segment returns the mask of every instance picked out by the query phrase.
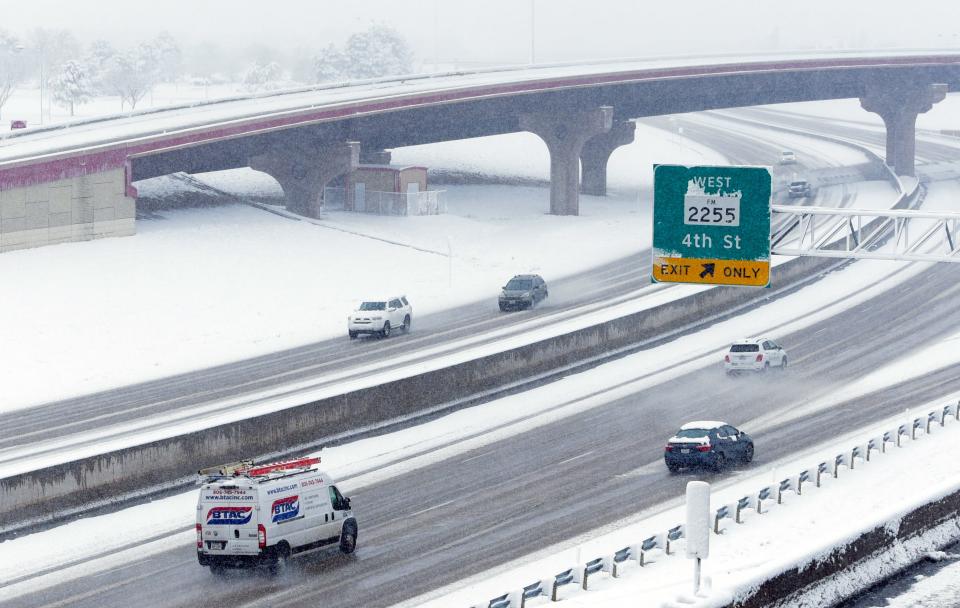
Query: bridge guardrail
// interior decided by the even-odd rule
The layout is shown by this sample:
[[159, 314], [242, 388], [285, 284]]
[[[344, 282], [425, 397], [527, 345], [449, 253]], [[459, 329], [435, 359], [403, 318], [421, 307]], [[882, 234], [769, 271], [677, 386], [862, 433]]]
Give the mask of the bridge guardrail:
[[[916, 442], [918, 429], [928, 436], [936, 423], [943, 428], [950, 417], [955, 422], [960, 422], [960, 401], [930, 411], [878, 436], [839, 452], [835, 456], [782, 480], [713, 510], [713, 533], [721, 537], [727, 530], [720, 524], [731, 518], [738, 525], [749, 523], [741, 517], [743, 511], [752, 510], [759, 516], [764, 514], [763, 503], [776, 497], [776, 504], [782, 505], [783, 493], [790, 492], [802, 498], [802, 485], [815, 476], [817, 487], [821, 487], [821, 473], [830, 473], [833, 478], [839, 479], [839, 468], [844, 467], [853, 473], [857, 458], [863, 463], [869, 463], [871, 451], [886, 452], [886, 444], [896, 442], [896, 447], [902, 447], [899, 438], [906, 435]], [[625, 564], [632, 559], [642, 568], [652, 564], [644, 558], [646, 553], [660, 548], [664, 557], [672, 556], [670, 543], [684, 538], [685, 525], [680, 524], [660, 533], [645, 537], [638, 544], [625, 546], [612, 554], [591, 559], [581, 565], [572, 567], [545, 581], [553, 581], [550, 597], [552, 602], [562, 601], [557, 590], [563, 585], [573, 582], [577, 572], [582, 572], [582, 590], [588, 591], [588, 577], [608, 571], [613, 579], [621, 575], [620, 564]], [[533, 597], [545, 595], [543, 581], [522, 588], [520, 592], [511, 592], [498, 597], [481, 606], [474, 605], [470, 608], [515, 608], [524, 606], [525, 599], [512, 604], [510, 597]], [[528, 590], [539, 589], [540, 593], [527, 596]]]

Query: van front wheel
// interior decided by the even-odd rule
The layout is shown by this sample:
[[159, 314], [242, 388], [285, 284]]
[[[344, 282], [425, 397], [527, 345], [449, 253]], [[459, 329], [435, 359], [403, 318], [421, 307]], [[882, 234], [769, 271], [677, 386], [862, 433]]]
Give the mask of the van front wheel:
[[354, 552], [356, 548], [356, 532], [352, 529], [345, 529], [341, 536], [340, 543], [340, 551], [344, 554], [350, 554]]

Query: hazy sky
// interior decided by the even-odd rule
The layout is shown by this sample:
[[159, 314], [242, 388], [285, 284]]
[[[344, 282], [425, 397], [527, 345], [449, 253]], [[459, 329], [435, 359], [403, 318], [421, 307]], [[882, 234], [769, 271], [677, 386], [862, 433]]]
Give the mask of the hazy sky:
[[83, 43], [102, 37], [124, 46], [166, 30], [185, 45], [204, 42], [227, 48], [241, 48], [261, 44], [288, 51], [301, 47], [319, 48], [379, 21], [397, 28], [410, 42], [420, 63], [431, 64], [436, 54], [442, 62], [526, 62], [530, 56], [531, 6], [535, 15], [535, 49], [539, 62], [624, 56], [823, 47], [960, 47], [960, 2], [953, 0], [711, 0], [678, 0], [654, 2], [643, 0], [480, 0], [474, 1], [404, 0], [175, 0], [78, 2], [65, 0], [0, 0], [3, 28], [20, 36], [35, 27], [71, 29]]

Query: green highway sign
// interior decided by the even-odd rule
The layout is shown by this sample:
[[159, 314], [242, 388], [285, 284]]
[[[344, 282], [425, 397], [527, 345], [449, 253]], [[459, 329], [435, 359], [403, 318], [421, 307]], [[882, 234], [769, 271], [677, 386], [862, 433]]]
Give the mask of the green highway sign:
[[652, 275], [654, 281], [727, 285], [768, 286], [770, 278], [770, 221], [771, 175], [767, 167], [656, 165], [654, 169], [654, 193]]

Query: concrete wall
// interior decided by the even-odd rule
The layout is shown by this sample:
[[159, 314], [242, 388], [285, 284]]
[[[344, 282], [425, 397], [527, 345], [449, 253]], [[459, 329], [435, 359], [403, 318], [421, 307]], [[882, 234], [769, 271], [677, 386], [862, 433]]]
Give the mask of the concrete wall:
[[352, 172], [350, 178], [351, 185], [363, 183], [367, 192], [377, 191], [380, 192], [398, 192], [397, 185], [398, 171], [390, 168], [360, 167]]
[[[851, 597], [864, 590], [857, 584], [862, 578], [844, 577], [845, 573], [871, 558], [880, 556], [905, 541], [945, 524], [951, 527], [960, 526], [960, 492], [954, 492], [942, 498], [905, 514], [897, 526], [882, 526], [862, 533], [858, 537], [809, 563], [794, 566], [758, 585], [749, 593], [730, 604], [728, 608], [766, 608], [785, 605], [802, 606], [822, 605], [820, 597], [805, 598], [806, 592], [833, 578], [843, 578], [845, 583], [837, 586], [837, 593], [844, 597], [833, 597], [830, 601], [840, 601]], [[926, 548], [930, 551], [946, 548], [932, 545]]]
[[127, 236], [135, 234], [135, 199], [126, 195], [125, 169], [121, 168], [34, 185], [0, 190], [0, 252], [74, 241], [81, 241], [113, 236]]
[[423, 192], [427, 190], [427, 169], [419, 167], [410, 167], [400, 171], [398, 192], [405, 193], [408, 191], [408, 184], [415, 183], [419, 185], [419, 191]]

